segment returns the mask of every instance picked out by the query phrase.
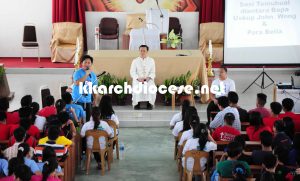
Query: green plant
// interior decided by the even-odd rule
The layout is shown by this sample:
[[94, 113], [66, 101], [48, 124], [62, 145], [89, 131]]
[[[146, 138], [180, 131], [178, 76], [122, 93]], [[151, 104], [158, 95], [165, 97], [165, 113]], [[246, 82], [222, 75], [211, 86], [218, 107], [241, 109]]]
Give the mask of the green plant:
[[193, 80], [191, 84], [194, 90], [201, 88], [200, 87], [201, 82], [200, 81], [198, 77], [197, 78]]
[[161, 40], [161, 43], [165, 43], [166, 44], [170, 47], [175, 48], [180, 44], [182, 43], [182, 41], [181, 36], [177, 35], [174, 33], [174, 29], [172, 29], [170, 33], [169, 31], [168, 37]]
[[0, 66], [0, 80], [2, 80], [4, 76], [5, 72], [5, 70], [3, 66]]
[[126, 77], [123, 78], [116, 78], [115, 81], [115, 85], [118, 85], [122, 87], [122, 91], [123, 90], [121, 94], [116, 94], [117, 99], [120, 100], [124, 100], [126, 97], [126, 95], [124, 91], [124, 83], [129, 81], [127, 79]]
[[108, 91], [110, 85], [115, 85], [116, 80], [115, 76], [112, 75], [108, 73], [109, 74], [106, 74], [100, 77], [98, 81], [98, 85], [100, 86], [101, 85], [107, 86], [106, 87]]
[[[165, 100], [164, 101], [166, 102], [171, 101], [172, 97], [172, 94], [168, 92], [170, 91], [168, 91], [164, 94], [164, 98]], [[167, 79], [164, 81], [164, 85], [168, 88], [166, 89], [170, 88], [168, 87], [173, 84], [173, 78], [171, 79]]]

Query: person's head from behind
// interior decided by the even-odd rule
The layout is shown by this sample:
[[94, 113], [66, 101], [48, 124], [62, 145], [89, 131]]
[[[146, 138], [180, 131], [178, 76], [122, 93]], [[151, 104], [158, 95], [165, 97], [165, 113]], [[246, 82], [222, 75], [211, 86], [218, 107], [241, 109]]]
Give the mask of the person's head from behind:
[[263, 160], [262, 164], [265, 169], [270, 172], [270, 171], [274, 170], [277, 166], [278, 163], [277, 158], [275, 155], [271, 154], [266, 154], [263, 159]]
[[193, 130], [197, 129], [196, 128], [200, 123], [200, 119], [197, 115], [193, 115], [189, 117], [191, 118], [189, 120], [190, 128]]
[[31, 170], [27, 165], [23, 164], [18, 164], [20, 165], [17, 165], [15, 172], [15, 181], [30, 181], [32, 176], [32, 174]]
[[270, 105], [271, 110], [274, 116], [275, 114], [276, 116], [279, 115], [282, 110], [282, 105], [278, 102], [272, 102]]
[[56, 160], [56, 154], [54, 149], [50, 146], [47, 146], [43, 149], [42, 154], [42, 161], [44, 162], [48, 160], [50, 158], [55, 158]]
[[218, 102], [218, 106], [220, 110], [222, 110], [229, 106], [229, 102], [227, 97], [226, 96], [222, 96], [217, 99]]
[[181, 108], [182, 120], [184, 120], [184, 116], [186, 111], [190, 106], [190, 101], [186, 99], [185, 101], [184, 99], [181, 105]]
[[37, 114], [40, 108], [39, 104], [36, 102], [32, 102], [30, 108], [31, 106], [32, 112], [32, 116]]
[[15, 129], [13, 135], [14, 133], [14, 135], [16, 142], [20, 143], [24, 141], [26, 134], [26, 132], [24, 128], [22, 127], [18, 127], [20, 128]]
[[66, 104], [62, 99], [58, 99], [55, 103], [55, 108], [56, 106], [57, 113], [59, 113], [66, 110]]
[[246, 179], [248, 175], [247, 176], [247, 171], [245, 167], [243, 165], [239, 164], [238, 164], [236, 165], [235, 165], [232, 171], [233, 179], [233, 181], [246, 181]]
[[6, 117], [7, 119], [6, 114], [4, 111], [0, 111], [0, 122], [6, 122]]
[[7, 97], [0, 97], [0, 111], [7, 112], [9, 108], [9, 101]]
[[81, 64], [83, 69], [86, 70], [90, 69], [93, 64], [93, 57], [92, 57], [89, 55], [83, 55], [81, 60]]
[[23, 107], [30, 107], [32, 102], [32, 96], [30, 95], [26, 95], [22, 97], [20, 103], [22, 108]]
[[20, 118], [20, 124], [19, 122], [20, 127], [21, 127], [27, 132], [30, 128], [32, 124], [30, 119], [26, 118], [22, 118], [21, 120]]
[[259, 93], [257, 94], [256, 105], [258, 107], [264, 107], [267, 101], [267, 95], [266, 95], [263, 93]]
[[43, 181], [46, 181], [51, 174], [55, 172], [56, 168], [58, 167], [58, 163], [56, 158], [54, 157], [52, 157], [48, 159], [44, 162], [43, 170], [42, 171], [43, 177]]
[[189, 125], [191, 117], [192, 116], [198, 116], [197, 109], [194, 107], [190, 106], [185, 112], [184, 118], [183, 121], [183, 131], [189, 130], [190, 128], [190, 123]]
[[237, 135], [239, 136], [235, 136], [234, 141], [234, 142], [238, 142], [241, 146], [243, 150], [244, 150], [246, 146], [246, 142], [243, 136], [241, 135]]
[[227, 78], [227, 68], [225, 66], [221, 66], [219, 69], [219, 79], [222, 80], [226, 80]]
[[273, 137], [272, 133], [271, 133], [268, 131], [262, 131], [260, 134], [260, 138], [262, 146], [267, 147], [271, 147], [273, 142]]
[[230, 112], [229, 112], [225, 114], [224, 119], [225, 124], [229, 126], [232, 126], [234, 122], [235, 118], [234, 114]]
[[258, 112], [251, 112], [249, 116], [249, 120], [250, 126], [254, 126], [256, 130], [263, 125], [263, 120], [261, 114]]
[[293, 119], [289, 117], [285, 117], [282, 119], [284, 126], [284, 132], [287, 133], [285, 134], [289, 136], [292, 141], [295, 133], [295, 125]]
[[29, 146], [27, 143], [21, 143], [20, 145], [19, 143], [17, 155], [18, 163], [19, 164], [24, 164], [24, 158], [29, 156], [30, 147]]
[[228, 94], [228, 100], [230, 105], [237, 105], [239, 98], [237, 93], [233, 91], [230, 91]]
[[66, 124], [70, 118], [69, 114], [65, 111], [61, 111], [63, 112], [58, 113], [58, 118], [61, 124], [62, 125]]
[[58, 127], [56, 126], [51, 126], [50, 128], [49, 126], [48, 133], [48, 139], [52, 141], [56, 141], [56, 140], [59, 136], [60, 135], [60, 131]]
[[273, 131], [275, 134], [280, 132], [284, 132], [284, 128], [285, 130], [284, 125], [282, 120], [276, 120], [273, 125]]
[[226, 151], [229, 158], [231, 158], [233, 160], [237, 160], [240, 155], [241, 155], [243, 150], [242, 146], [239, 142], [233, 141], [231, 142], [227, 145], [227, 151]]
[[103, 95], [99, 104], [99, 108], [101, 113], [101, 118], [104, 119], [110, 119], [111, 115], [115, 113], [114, 112], [112, 105], [112, 100], [111, 96], [107, 95]]
[[18, 166], [18, 161], [16, 157], [12, 158], [8, 161], [8, 176], [13, 176], [11, 175], [15, 174], [17, 166]]
[[286, 98], [282, 100], [282, 105], [284, 113], [285, 112], [291, 112], [294, 106], [294, 101], [290, 98]]
[[199, 140], [199, 150], [203, 150], [208, 140], [208, 131], [206, 125], [202, 123], [201, 123], [197, 125], [195, 130], [193, 132], [193, 138], [198, 138]]
[[53, 106], [55, 101], [54, 97], [51, 95], [50, 95], [46, 97], [45, 100], [45, 105], [48, 106]]
[[62, 94], [62, 100], [67, 104], [71, 104], [72, 102], [72, 95], [68, 92], [64, 92], [66, 93]]
[[146, 58], [149, 50], [149, 47], [146, 45], [140, 45], [139, 49], [140, 57], [142, 58]]
[[274, 153], [277, 157], [279, 162], [280, 162], [285, 165], [287, 164], [289, 157], [289, 150], [286, 146], [282, 145], [278, 145], [274, 150]]
[[98, 127], [100, 123], [100, 115], [101, 115], [99, 107], [94, 107], [93, 106], [91, 115], [93, 122], [94, 120], [94, 130], [98, 129]]
[[19, 115], [20, 119], [24, 119], [23, 118], [27, 119], [31, 119], [32, 117], [31, 113], [32, 115], [32, 108], [30, 107], [23, 107], [21, 108], [20, 108], [18, 112], [19, 112]]

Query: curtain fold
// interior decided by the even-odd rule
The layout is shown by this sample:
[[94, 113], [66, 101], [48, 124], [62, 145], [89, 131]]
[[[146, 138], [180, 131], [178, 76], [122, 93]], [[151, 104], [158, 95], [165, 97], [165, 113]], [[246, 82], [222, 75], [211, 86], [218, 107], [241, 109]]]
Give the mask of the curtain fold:
[[199, 21], [200, 23], [213, 22], [224, 22], [224, 0], [199, 0], [200, 2]]
[[85, 13], [84, 0], [52, 0], [52, 23], [61, 22], [73, 22], [82, 23], [83, 28], [84, 46], [84, 50], [87, 50], [86, 31]]

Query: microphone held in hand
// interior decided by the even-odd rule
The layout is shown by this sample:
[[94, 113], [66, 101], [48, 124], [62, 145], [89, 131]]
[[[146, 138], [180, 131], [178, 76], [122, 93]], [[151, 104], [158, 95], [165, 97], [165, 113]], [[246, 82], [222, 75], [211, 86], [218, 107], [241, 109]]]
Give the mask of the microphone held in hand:
[[101, 72], [103, 73], [97, 75], [97, 78], [101, 77], [102, 75], [106, 74], [106, 71]]

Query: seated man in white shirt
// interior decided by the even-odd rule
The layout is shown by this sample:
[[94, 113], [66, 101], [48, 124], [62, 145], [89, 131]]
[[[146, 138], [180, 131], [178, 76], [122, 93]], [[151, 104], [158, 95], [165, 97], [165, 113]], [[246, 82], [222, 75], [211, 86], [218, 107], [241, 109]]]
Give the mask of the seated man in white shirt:
[[232, 127], [236, 128], [237, 130], [241, 130], [241, 126], [239, 114], [238, 109], [234, 107], [230, 107], [229, 104], [228, 98], [226, 96], [222, 96], [218, 98], [218, 106], [220, 110], [215, 117], [212, 122], [211, 121], [209, 127], [214, 129], [218, 127], [223, 126], [225, 125], [224, 118], [226, 113], [230, 112], [234, 114], [235, 119], [233, 123]]
[[219, 87], [219, 91], [221, 89], [221, 85], [220, 85], [222, 82], [224, 90], [215, 95], [215, 94], [210, 93], [210, 97], [211, 101], [208, 105], [207, 110], [207, 118], [208, 122], [207, 125], [209, 125], [211, 117], [211, 112], [216, 112], [220, 111], [217, 105], [217, 98], [221, 97], [222, 96], [227, 96], [230, 91], [236, 91], [235, 87], [235, 83], [232, 79], [228, 78], [227, 73], [227, 68], [222, 66], [222, 67], [219, 68], [219, 77], [215, 79], [212, 83], [212, 85], [215, 85]]

